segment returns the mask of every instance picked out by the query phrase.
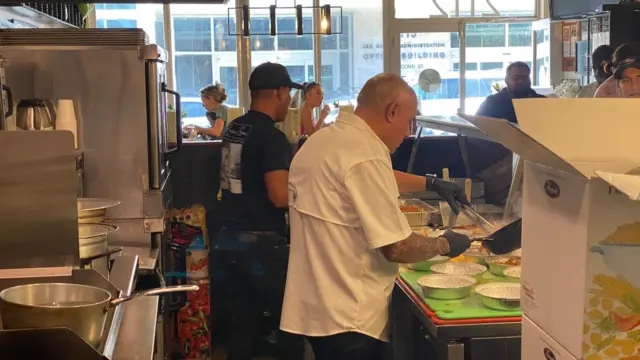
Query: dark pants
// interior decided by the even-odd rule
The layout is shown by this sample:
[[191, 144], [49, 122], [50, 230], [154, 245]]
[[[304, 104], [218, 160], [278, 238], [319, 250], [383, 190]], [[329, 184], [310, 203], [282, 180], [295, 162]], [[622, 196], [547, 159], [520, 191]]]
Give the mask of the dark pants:
[[306, 337], [314, 351], [315, 360], [383, 360], [387, 352], [387, 344], [381, 341], [363, 334], [355, 332], [348, 332], [324, 337]]
[[[226, 270], [232, 283], [229, 290], [230, 316], [230, 326], [228, 330], [228, 360], [248, 360], [252, 358], [255, 341], [259, 335], [264, 310], [268, 311], [273, 318], [275, 325], [279, 326], [285, 287], [289, 248], [285, 238], [274, 234], [251, 234], [221, 230], [218, 237], [217, 254], [216, 258], [222, 263], [217, 265]], [[299, 360], [303, 358], [304, 348], [304, 337], [277, 331], [277, 355], [279, 360]]]

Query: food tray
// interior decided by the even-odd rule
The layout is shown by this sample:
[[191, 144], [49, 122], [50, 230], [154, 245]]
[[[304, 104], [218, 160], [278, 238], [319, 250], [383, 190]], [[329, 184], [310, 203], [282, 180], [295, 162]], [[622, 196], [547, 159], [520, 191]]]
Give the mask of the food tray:
[[398, 206], [415, 206], [421, 209], [423, 211], [409, 212], [403, 212], [407, 219], [411, 227], [420, 227], [428, 225], [431, 219], [432, 215], [438, 212], [437, 209], [429, 205], [424, 202], [417, 199], [398, 199]]
[[[423, 295], [421, 286], [417, 282], [418, 279], [428, 273], [417, 271], [407, 271], [400, 274], [401, 280], [410, 287], [417, 297], [421, 299], [425, 305], [429, 308], [438, 319], [447, 320], [489, 319], [494, 318], [517, 317], [522, 316], [522, 310], [515, 310], [505, 311], [490, 309], [483, 305], [480, 296], [473, 291], [470, 296], [459, 300], [440, 300], [427, 298]], [[488, 272], [482, 275], [482, 279], [477, 283], [495, 282], [498, 278]]]

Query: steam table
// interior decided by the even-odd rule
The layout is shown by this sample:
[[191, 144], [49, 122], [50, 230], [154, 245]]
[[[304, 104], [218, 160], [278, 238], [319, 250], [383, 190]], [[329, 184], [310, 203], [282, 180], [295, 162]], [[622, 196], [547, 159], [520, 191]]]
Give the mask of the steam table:
[[520, 360], [521, 344], [521, 325], [519, 317], [482, 319], [454, 320], [442, 320], [436, 317], [434, 311], [429, 308], [420, 294], [415, 291], [407, 281], [399, 277], [393, 291], [391, 318], [392, 326], [392, 343], [394, 354], [394, 358], [411, 360], [426, 359], [449, 360]]

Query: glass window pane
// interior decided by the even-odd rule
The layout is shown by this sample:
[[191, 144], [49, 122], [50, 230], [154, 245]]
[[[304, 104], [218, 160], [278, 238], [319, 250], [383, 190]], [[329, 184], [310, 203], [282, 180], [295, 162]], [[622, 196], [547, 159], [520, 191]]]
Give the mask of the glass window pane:
[[[467, 35], [466, 70], [474, 69], [466, 73], [465, 106], [465, 112], [471, 114], [475, 113], [485, 98], [493, 93], [492, 85], [497, 83], [503, 86], [506, 68], [509, 64], [518, 61], [529, 63], [533, 60], [533, 53], [531, 27], [531, 23], [518, 23], [514, 24], [469, 24], [466, 28]], [[524, 35], [525, 30], [529, 32], [528, 45], [522, 45], [527, 41]], [[514, 46], [515, 37], [519, 39], [519, 46]]]
[[[214, 50], [217, 51], [236, 51], [236, 35], [229, 35], [229, 33], [235, 33], [236, 29], [235, 30], [236, 24], [235, 19], [229, 19], [226, 17], [214, 17], [214, 29], [215, 33]], [[228, 29], [231, 28], [231, 31]]]
[[502, 62], [484, 62], [480, 63], [480, 70], [502, 70], [504, 65]]
[[[395, 17], [403, 19], [412, 18], [420, 19], [429, 18], [441, 18], [445, 17], [454, 18], [458, 17], [462, 18], [475, 17], [523, 17], [534, 16], [535, 12], [536, 0], [445, 0], [424, 1], [404, 0], [395, 0]], [[456, 15], [456, 1], [458, 5], [458, 12]]]
[[300, 84], [305, 82], [306, 81], [305, 76], [305, 67], [304, 65], [296, 66], [285, 66], [287, 69], [292, 80], [293, 81]]
[[351, 2], [347, 1], [337, 4], [343, 7], [341, 19], [339, 10], [332, 11], [332, 30], [335, 34], [328, 36], [322, 35], [322, 77], [321, 81], [324, 91], [324, 102], [330, 105], [336, 102], [343, 104], [354, 103], [361, 88], [365, 82], [375, 75], [383, 71], [383, 57], [382, 30], [382, 0], [374, 0], [367, 2]]
[[520, 23], [516, 24], [509, 24], [509, 47], [528, 46], [532, 46], [532, 35], [533, 37], [532, 27], [531, 23]]
[[[203, 108], [202, 103], [199, 98], [191, 100], [181, 100], [181, 111], [185, 113], [187, 118], [202, 117], [206, 117], [206, 110]], [[182, 124], [185, 125], [190, 125], [188, 124]]]
[[163, 31], [157, 31], [164, 26], [163, 4], [96, 4], [96, 27], [101, 28], [140, 28], [144, 30], [149, 37], [149, 42], [164, 46], [164, 36]]
[[96, 4], [95, 7], [96, 10], [135, 10], [136, 8], [136, 4]]
[[[253, 35], [250, 37], [251, 49], [253, 51], [271, 51], [275, 50], [275, 38], [269, 35]], [[250, 27], [252, 34], [270, 34], [269, 18], [267, 17], [250, 17]]]
[[238, 106], [238, 72], [236, 66], [224, 66], [220, 68], [220, 73], [219, 82], [223, 84], [227, 92], [227, 99], [226, 104]]
[[[422, 115], [434, 116], [455, 114], [459, 107], [460, 97], [459, 87], [460, 73], [454, 69], [454, 64], [459, 63], [459, 51], [451, 51], [451, 33], [409, 33], [401, 34], [400, 40], [401, 54], [401, 75], [412, 87], [420, 100], [419, 109]], [[423, 90], [419, 84], [420, 75], [427, 69], [434, 71], [425, 73], [425, 75], [439, 75], [441, 79], [441, 85], [432, 87], [430, 92]], [[433, 81], [437, 79], [432, 76]]]
[[550, 45], [549, 28], [547, 28], [542, 30], [536, 31], [536, 76], [534, 80], [534, 85], [545, 87], [549, 87], [551, 83], [550, 74]]
[[468, 48], [475, 47], [506, 47], [505, 24], [471, 24], [466, 26], [466, 45]]
[[230, 19], [228, 9], [235, 7], [235, 2], [232, 0], [226, 5], [188, 4], [170, 4], [173, 21], [174, 44], [176, 51], [174, 58], [175, 74], [177, 90], [182, 94], [182, 106], [187, 112], [187, 117], [183, 120], [183, 124], [196, 124], [202, 126], [209, 126], [201, 103], [199, 90], [203, 87], [218, 81], [225, 86], [227, 93], [227, 99], [225, 103], [231, 106], [238, 106], [238, 96], [236, 35], [229, 35], [229, 27], [232, 33], [236, 32], [235, 14], [232, 9]]
[[182, 97], [193, 97], [200, 98], [199, 90], [205, 86], [213, 83], [212, 59], [211, 55], [179, 55], [175, 57], [175, 66], [178, 92], [180, 93]]
[[[279, 50], [313, 50], [313, 37], [311, 34], [299, 36], [297, 35], [290, 35], [277, 35], [278, 47]], [[279, 17], [277, 20], [277, 32], [287, 32], [296, 33], [296, 21], [295, 17], [289, 16], [287, 17]], [[309, 29], [313, 29], [312, 18], [310, 17], [303, 17], [303, 30]]]
[[176, 52], [186, 51], [195, 52], [207, 52], [211, 51], [212, 38], [211, 23], [210, 17], [198, 18], [174, 17], [173, 22], [174, 40]]
[[155, 43], [160, 46], [166, 49], [166, 46], [164, 34], [164, 22], [162, 19], [161, 21], [157, 20], [155, 22], [155, 35], [156, 39]]

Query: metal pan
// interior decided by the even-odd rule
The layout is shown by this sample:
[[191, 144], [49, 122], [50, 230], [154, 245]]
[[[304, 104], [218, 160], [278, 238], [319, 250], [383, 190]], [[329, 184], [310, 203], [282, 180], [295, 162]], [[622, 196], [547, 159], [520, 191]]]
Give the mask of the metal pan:
[[199, 287], [195, 285], [184, 285], [153, 289], [128, 296], [113, 299], [108, 291], [97, 287], [66, 283], [38, 283], [11, 287], [0, 292], [2, 324], [4, 329], [9, 330], [35, 328], [45, 328], [64, 327], [72, 330], [91, 345], [97, 348], [100, 344], [108, 311], [119, 304], [143, 296], [151, 296], [174, 292], [189, 291], [198, 291]]
[[111, 208], [120, 204], [120, 201], [96, 198], [77, 198], [78, 218], [78, 223], [101, 223], [105, 221], [107, 209]]

